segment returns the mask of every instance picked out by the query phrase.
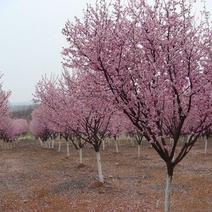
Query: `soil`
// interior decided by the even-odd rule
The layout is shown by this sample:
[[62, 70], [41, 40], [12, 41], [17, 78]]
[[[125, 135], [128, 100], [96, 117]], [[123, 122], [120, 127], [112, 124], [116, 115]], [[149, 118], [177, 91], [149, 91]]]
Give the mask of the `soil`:
[[[81, 212], [138, 212], [155, 212], [163, 211], [164, 193], [164, 188], [166, 173], [164, 163], [157, 154], [148, 144], [144, 144], [142, 148], [141, 158], [137, 158], [137, 146], [133, 145], [126, 141], [120, 142], [120, 153], [115, 153], [115, 144], [106, 144], [105, 151], [101, 151], [102, 167], [106, 183], [102, 184], [97, 181], [97, 174], [95, 152], [90, 146], [86, 146], [83, 150], [83, 165], [79, 165], [79, 154], [72, 145], [70, 151], [70, 158], [66, 157], [65, 149], [65, 144], [63, 144], [61, 153], [57, 152], [57, 143], [54, 149], [41, 148], [38, 141], [34, 140], [26, 140], [18, 143], [13, 149], [7, 150], [0, 150], [0, 212], [7, 212], [67, 212], [72, 211]], [[204, 144], [201, 139], [193, 148], [189, 154], [175, 169], [173, 181], [172, 212], [212, 212], [212, 141], [208, 141], [208, 152], [206, 156], [204, 153]]]

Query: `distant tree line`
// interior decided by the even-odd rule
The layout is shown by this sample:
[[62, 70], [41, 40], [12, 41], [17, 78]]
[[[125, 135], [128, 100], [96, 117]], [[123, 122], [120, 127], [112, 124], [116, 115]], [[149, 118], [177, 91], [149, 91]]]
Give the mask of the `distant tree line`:
[[27, 120], [31, 120], [31, 116], [33, 109], [37, 106], [34, 104], [30, 104], [32, 105], [25, 105], [15, 106], [11, 109], [11, 113], [13, 118], [22, 118]]

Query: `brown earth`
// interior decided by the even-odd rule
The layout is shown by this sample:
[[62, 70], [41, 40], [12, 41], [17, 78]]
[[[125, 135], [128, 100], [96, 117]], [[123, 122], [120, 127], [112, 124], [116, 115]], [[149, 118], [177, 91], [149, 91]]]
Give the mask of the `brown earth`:
[[[137, 157], [137, 147], [124, 141], [120, 147], [120, 153], [116, 155], [114, 145], [106, 144], [106, 150], [101, 152], [103, 171], [106, 181], [104, 185], [99, 184], [96, 180], [97, 175], [95, 153], [93, 149], [88, 146], [83, 150], [84, 162], [85, 166], [79, 166], [78, 161], [78, 152], [71, 146], [71, 156], [66, 159], [65, 150], [65, 146], [62, 147], [62, 152], [58, 154], [56, 146], [54, 150], [42, 148], [39, 146], [37, 141], [30, 140], [20, 142], [15, 148], [8, 150], [0, 150], [0, 212], [64, 212], [68, 211], [85, 212], [147, 212], [152, 212], [163, 211], [165, 172], [164, 163], [149, 145], [145, 144], [142, 148], [142, 156], [139, 160]], [[204, 155], [204, 144], [200, 140], [190, 153], [177, 167], [174, 174], [173, 185], [172, 208], [172, 212], [212, 212], [212, 142], [210, 139], [209, 143], [208, 154]]]

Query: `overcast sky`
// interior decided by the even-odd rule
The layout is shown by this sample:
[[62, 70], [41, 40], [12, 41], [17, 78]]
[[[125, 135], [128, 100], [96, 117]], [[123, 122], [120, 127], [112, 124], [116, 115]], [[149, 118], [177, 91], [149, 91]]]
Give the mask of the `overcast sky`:
[[[36, 84], [45, 72], [48, 76], [52, 73], [56, 75], [61, 73], [61, 53], [62, 47], [67, 45], [61, 32], [67, 19], [73, 20], [74, 16], [82, 16], [83, 9], [85, 9], [87, 2], [93, 3], [96, 0], [0, 0], [0, 72], [4, 73], [3, 79], [0, 80], [3, 81], [4, 89], [11, 90], [12, 94], [10, 101], [14, 103], [30, 102]], [[212, 14], [212, 0], [207, 0], [207, 8]]]

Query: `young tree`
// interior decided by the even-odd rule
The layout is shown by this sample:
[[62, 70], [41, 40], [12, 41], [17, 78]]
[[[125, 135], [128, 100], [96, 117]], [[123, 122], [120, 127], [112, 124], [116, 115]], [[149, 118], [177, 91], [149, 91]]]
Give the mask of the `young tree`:
[[[91, 79], [90, 80], [90, 76], [84, 75], [79, 76], [73, 83], [73, 81], [68, 73], [64, 73], [64, 78], [67, 90], [66, 91], [69, 97], [72, 96], [71, 101], [76, 104], [71, 108], [72, 112], [75, 116], [75, 120], [77, 120], [77, 129], [81, 131], [81, 133], [77, 135], [83, 140], [89, 144], [93, 146], [96, 153], [97, 165], [99, 180], [102, 183], [104, 183], [104, 178], [102, 172], [102, 166], [100, 152], [100, 147], [102, 142], [108, 133], [108, 128], [112, 114], [113, 114], [113, 108], [111, 103], [108, 98], [107, 93], [102, 90], [101, 85]], [[70, 85], [74, 83], [75, 87], [70, 89]], [[66, 99], [68, 100], [68, 96]], [[74, 131], [76, 132], [76, 128]]]
[[34, 109], [32, 113], [32, 120], [30, 123], [30, 130], [35, 137], [39, 139], [41, 146], [43, 146], [43, 142], [47, 143], [47, 144], [50, 149], [50, 144], [48, 140], [49, 140], [52, 132], [53, 131], [49, 128], [48, 123], [47, 115], [48, 115], [47, 111], [48, 111], [46, 107], [44, 105], [40, 105]]

